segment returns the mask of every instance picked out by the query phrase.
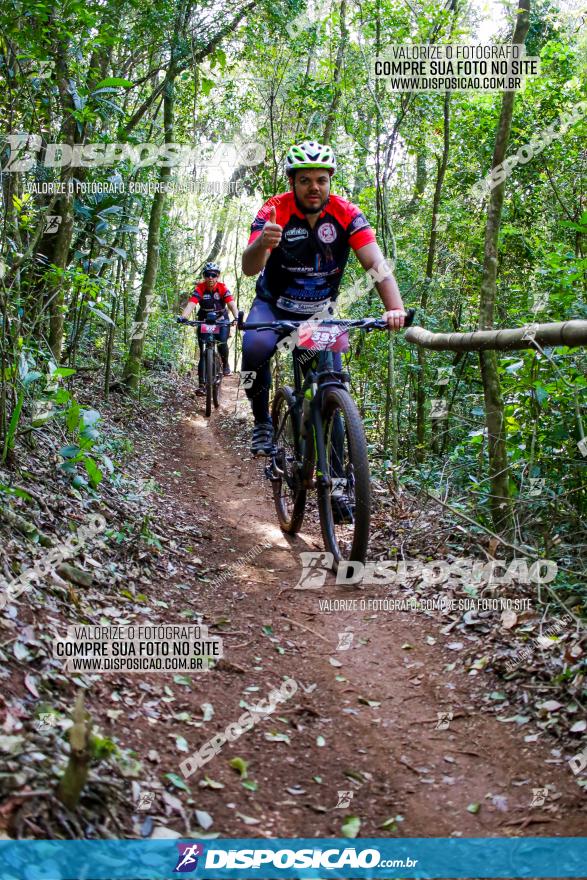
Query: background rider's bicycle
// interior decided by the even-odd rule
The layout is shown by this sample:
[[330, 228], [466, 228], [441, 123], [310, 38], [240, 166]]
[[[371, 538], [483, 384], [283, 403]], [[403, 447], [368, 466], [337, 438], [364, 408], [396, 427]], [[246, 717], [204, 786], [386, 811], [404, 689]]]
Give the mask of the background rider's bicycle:
[[[367, 331], [388, 329], [385, 321], [373, 318], [344, 321], [283, 321], [244, 324], [239, 313], [239, 329], [277, 332], [282, 337], [297, 332], [296, 346], [293, 350], [294, 387], [282, 386], [277, 389], [272, 404], [274, 446], [264, 473], [271, 482], [280, 527], [288, 534], [296, 534], [302, 526], [308, 489], [317, 489], [320, 525], [325, 546], [333, 555], [335, 570], [341, 560], [365, 561], [368, 547], [371, 503], [369, 461], [362, 419], [350, 392], [350, 377], [348, 373], [334, 370], [332, 351], [348, 351], [348, 329], [360, 328]], [[414, 309], [408, 309], [404, 327], [410, 326], [414, 318]]]
[[215, 407], [219, 407], [223, 370], [222, 360], [218, 351], [218, 344], [221, 326], [229, 326], [235, 322], [223, 319], [217, 320], [216, 312], [209, 312], [205, 321], [182, 319], [177, 319], [180, 324], [201, 327], [201, 339], [203, 347], [203, 384], [205, 388], [205, 416], [210, 417], [213, 403]]

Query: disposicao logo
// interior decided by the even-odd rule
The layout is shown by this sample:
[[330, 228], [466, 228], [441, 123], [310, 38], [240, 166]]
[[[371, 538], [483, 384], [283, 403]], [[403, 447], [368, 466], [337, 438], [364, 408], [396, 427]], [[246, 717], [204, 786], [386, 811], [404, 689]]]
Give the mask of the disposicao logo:
[[319, 868], [325, 870], [339, 869], [346, 867], [354, 869], [365, 869], [381, 865], [380, 854], [376, 849], [358, 850], [350, 847], [345, 849], [333, 848], [322, 849], [314, 848], [268, 850], [264, 849], [237, 849], [226, 851], [214, 849], [209, 849], [206, 855], [205, 869], [220, 868], [233, 870], [244, 869], [258, 869], [264, 866], [281, 869], [304, 868]]
[[174, 872], [183, 873], [192, 873], [197, 867], [198, 861], [198, 857], [203, 855], [204, 851], [203, 845], [199, 844], [192, 844], [178, 843], [177, 845], [179, 852], [177, 863]]

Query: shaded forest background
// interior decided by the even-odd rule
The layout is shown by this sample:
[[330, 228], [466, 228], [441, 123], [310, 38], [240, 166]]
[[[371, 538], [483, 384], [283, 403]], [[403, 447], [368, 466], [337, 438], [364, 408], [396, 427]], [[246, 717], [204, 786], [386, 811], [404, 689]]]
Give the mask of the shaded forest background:
[[[476, 42], [479, 12], [466, 2], [397, 4], [383, 0], [334, 0], [313, 8], [294, 2], [194, 3], [188, 0], [25, 2], [1, 0], [2, 223], [0, 245], [0, 456], [4, 475], [0, 495], [7, 510], [15, 493], [9, 475], [19, 468], [19, 448], [43, 456], [43, 435], [59, 439], [59, 470], [80, 498], [95, 496], [116, 471], [116, 456], [100, 435], [100, 402], [111, 394], [146, 395], [157, 369], [191, 369], [195, 339], [173, 323], [206, 260], [217, 260], [242, 310], [253, 300], [254, 280], [241, 275], [240, 258], [254, 213], [266, 198], [286, 188], [282, 163], [289, 145], [308, 136], [334, 144], [339, 165], [332, 190], [358, 204], [372, 223], [385, 255], [393, 261], [405, 304], [418, 307], [418, 322], [432, 330], [464, 330], [586, 318], [587, 157], [585, 116], [484, 198], [473, 189], [491, 168], [507, 101], [500, 93], [393, 94], [371, 76], [372, 59], [392, 43]], [[435, 495], [482, 530], [499, 532], [512, 545], [560, 562], [557, 590], [576, 596], [584, 567], [586, 361], [584, 350], [560, 348], [487, 356], [422, 352], [400, 337], [355, 336], [352, 351], [353, 390], [365, 420], [374, 475], [394, 492], [399, 482], [418, 493]], [[528, 55], [541, 57], [542, 75], [516, 94], [503, 148], [509, 156], [587, 97], [587, 35], [584, 12], [541, 0], [510, 4], [508, 24], [494, 39], [511, 43], [514, 27], [520, 28]], [[102, 166], [50, 168], [46, 145], [127, 145]], [[381, 312], [376, 291], [355, 292], [366, 277], [352, 256], [342, 289], [345, 315], [362, 316]], [[143, 145], [182, 144], [195, 151], [185, 168], [148, 162], [156, 150]], [[95, 381], [95, 409], [82, 409], [76, 399], [76, 380], [88, 372]], [[488, 282], [490, 236], [495, 235], [497, 278]], [[65, 194], [43, 194], [42, 183], [65, 183]], [[446, 401], [447, 417], [434, 418], [434, 407]], [[238, 338], [232, 355], [238, 368]]]

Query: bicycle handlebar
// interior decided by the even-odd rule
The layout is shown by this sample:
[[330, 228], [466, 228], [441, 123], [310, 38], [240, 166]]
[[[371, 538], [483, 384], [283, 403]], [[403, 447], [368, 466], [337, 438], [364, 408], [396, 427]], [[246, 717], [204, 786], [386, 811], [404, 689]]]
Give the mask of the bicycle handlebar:
[[197, 320], [181, 319], [181, 317], [176, 318], [176, 323], [192, 326], [199, 326], [204, 324], [208, 325], [210, 324], [214, 324], [218, 326], [226, 325], [231, 326], [237, 323], [235, 318], [231, 321], [225, 319], [213, 321], [211, 320]]
[[[281, 320], [269, 323], [243, 323], [244, 312], [240, 311], [237, 325], [239, 330], [271, 330], [285, 333], [294, 331], [299, 327], [308, 324], [313, 318], [298, 321], [294, 320]], [[386, 320], [369, 317], [367, 318], [350, 320], [346, 319], [319, 320], [315, 321], [321, 326], [341, 326], [345, 329], [360, 328], [368, 331], [388, 329]], [[406, 318], [402, 329], [406, 329], [412, 325], [415, 317], [415, 308], [406, 309]]]

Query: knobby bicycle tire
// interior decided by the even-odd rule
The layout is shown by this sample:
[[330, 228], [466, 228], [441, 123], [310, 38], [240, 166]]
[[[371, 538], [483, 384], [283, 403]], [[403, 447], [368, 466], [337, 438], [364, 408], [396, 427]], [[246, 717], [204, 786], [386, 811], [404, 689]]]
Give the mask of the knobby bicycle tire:
[[205, 413], [206, 417], [210, 417], [212, 408], [212, 401], [214, 378], [214, 348], [210, 343], [206, 349], [206, 398]]
[[322, 404], [322, 415], [328, 462], [331, 458], [329, 447], [329, 425], [338, 409], [343, 415], [349, 460], [353, 470], [355, 503], [354, 518], [354, 530], [350, 552], [342, 552], [337, 539], [331, 504], [331, 487], [322, 485], [318, 482], [318, 505], [321, 528], [325, 548], [333, 554], [335, 570], [341, 560], [353, 560], [365, 563], [368, 547], [370, 520], [370, 478], [367, 448], [362, 420], [354, 400], [344, 389], [333, 387], [325, 391]]
[[[285, 450], [285, 439], [289, 430], [290, 452], [294, 452], [295, 457], [301, 464], [301, 450], [299, 418], [294, 410], [290, 410], [294, 402], [294, 395], [291, 388], [285, 386], [278, 389], [275, 394], [272, 407], [272, 419], [275, 437], [275, 445], [281, 450]], [[273, 492], [276, 511], [281, 529], [288, 534], [296, 534], [300, 529], [303, 522], [306, 502], [307, 490], [300, 487], [294, 496], [293, 492], [289, 502], [291, 509], [287, 509], [282, 491], [284, 487], [284, 478], [272, 481]], [[286, 452], [281, 452], [284, 457]], [[279, 453], [275, 456], [279, 459]]]
[[221, 358], [217, 350], [215, 350], [214, 363], [215, 367], [213, 385], [213, 402], [215, 407], [218, 408], [220, 403], [220, 395], [223, 376], [223, 367]]

